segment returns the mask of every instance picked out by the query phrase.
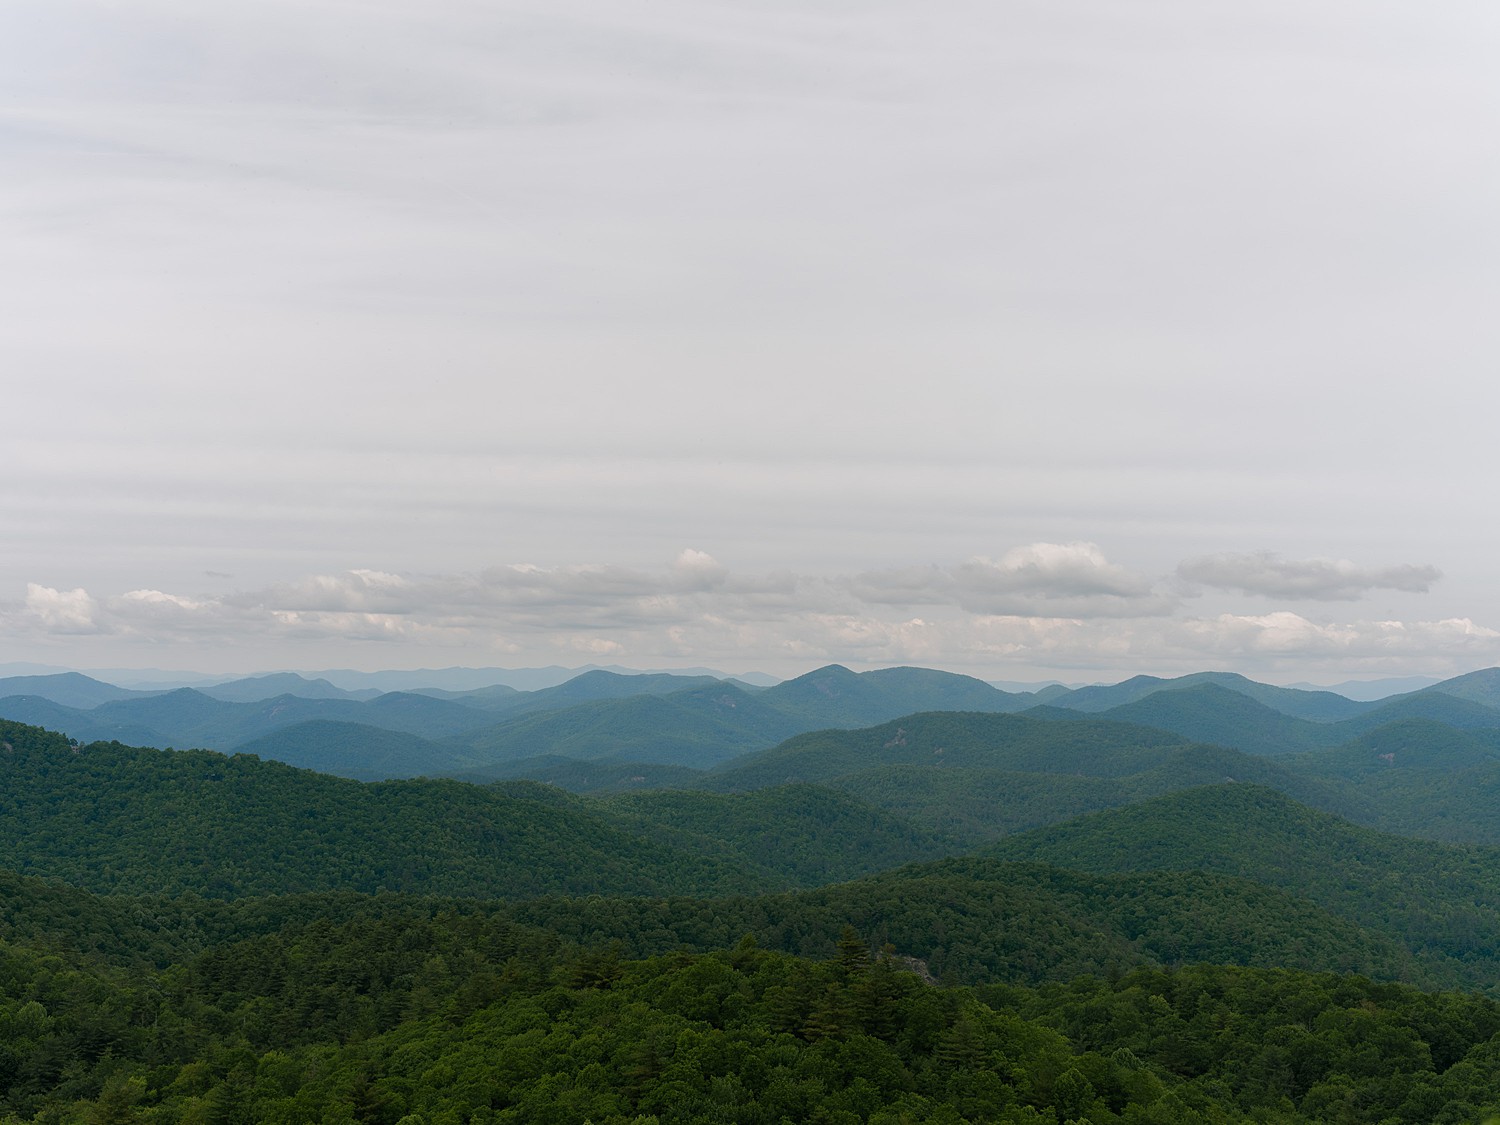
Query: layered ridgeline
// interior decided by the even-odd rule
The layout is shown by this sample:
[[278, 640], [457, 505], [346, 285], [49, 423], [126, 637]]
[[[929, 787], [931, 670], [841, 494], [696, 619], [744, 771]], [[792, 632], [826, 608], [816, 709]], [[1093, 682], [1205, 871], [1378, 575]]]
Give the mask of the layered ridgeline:
[[[1463, 910], [1497, 900], [1492, 852], [1379, 837], [1242, 782], [1182, 793], [1000, 841], [1020, 853], [1056, 845], [1047, 865], [996, 854], [905, 863], [960, 846], [956, 839], [812, 782], [924, 764], [933, 775], [1011, 767], [1121, 782], [1203, 758], [1203, 768], [1270, 762], [1122, 723], [950, 715], [909, 717], [825, 755], [830, 776], [748, 789], [585, 798], [528, 783], [481, 787], [449, 782], [354, 783], [241, 756], [83, 745], [18, 724], [0, 724], [1, 856], [100, 889], [176, 888], [193, 895], [97, 895], [13, 875], [0, 880], [0, 1112], [23, 1120], [392, 1121], [1001, 1121], [1472, 1120], [1499, 1106], [1500, 1015], [1490, 1001], [1364, 979], [1496, 987], [1496, 919], [1473, 912], [1470, 945], [1453, 940]], [[1355, 751], [1328, 763], [1330, 777], [1355, 782], [1372, 768]], [[378, 886], [484, 898], [349, 894]], [[320, 887], [328, 891], [259, 899], [246, 893]]]
[[917, 711], [1026, 712], [1045, 718], [1103, 717], [1170, 730], [1190, 739], [1268, 755], [1336, 747], [1395, 722], [1419, 718], [1491, 737], [1500, 737], [1500, 673], [1488, 669], [1388, 700], [1361, 703], [1329, 692], [1272, 687], [1229, 674], [1203, 673], [1174, 680], [1140, 677], [1109, 687], [1049, 688], [1035, 694], [1006, 692], [969, 677], [913, 667], [858, 673], [833, 665], [766, 689], [706, 676], [587, 672], [554, 687], [524, 692], [500, 684], [473, 690], [348, 691], [286, 672], [198, 690], [132, 692], [73, 674], [0, 680], [0, 716], [60, 730], [81, 741], [113, 739], [136, 745], [234, 749], [360, 779], [448, 775], [484, 780], [510, 777], [559, 778], [558, 759], [608, 762], [621, 766], [606, 783], [603, 774], [581, 773], [582, 787], [641, 787], [649, 767], [708, 768], [812, 730], [868, 726]]
[[924, 714], [857, 731], [822, 731], [799, 736], [769, 750], [740, 757], [689, 782], [679, 777], [661, 784], [691, 785], [722, 791], [742, 791], [794, 781], [816, 783], [838, 789], [913, 822], [976, 845], [1014, 832], [1196, 786], [1237, 780], [1267, 786], [1301, 802], [1370, 827], [1443, 841], [1500, 844], [1500, 819], [1492, 814], [1500, 795], [1500, 751], [1490, 730], [1462, 731], [1427, 719], [1390, 722], [1335, 749], [1270, 757], [1190, 741], [1169, 732], [1108, 719], [1029, 712], [1017, 715]]
[[717, 893], [782, 888], [849, 877], [895, 864], [953, 852], [955, 843], [829, 790], [790, 791], [772, 800], [757, 796], [719, 801], [711, 817], [686, 817], [666, 806], [655, 817], [643, 806], [620, 811], [532, 782], [483, 787], [452, 781], [412, 781], [363, 784], [241, 755], [226, 756], [206, 751], [168, 752], [104, 743], [75, 747], [59, 735], [0, 721], [0, 852], [14, 871], [53, 876], [96, 891], [186, 890], [220, 897], [330, 889], [426, 891], [432, 893], [513, 897], [550, 893]]
[[[0, 680], [0, 717], [61, 731], [80, 741], [116, 740], [143, 746], [236, 750], [365, 779], [457, 773], [485, 768], [489, 777], [514, 776], [513, 762], [540, 756], [624, 760], [705, 767], [811, 729], [868, 725], [921, 709], [1016, 710], [1036, 702], [1030, 695], [1007, 693], [969, 677], [923, 669], [890, 669], [858, 674], [836, 665], [766, 689], [702, 676], [626, 675], [593, 670], [558, 686], [528, 693], [492, 687], [468, 692], [436, 691], [390, 692], [370, 698], [286, 675], [256, 678], [217, 689], [130, 693], [77, 675]], [[363, 761], [356, 752], [372, 727], [405, 736], [381, 738]], [[275, 695], [252, 699], [258, 685]]]
[[48, 881], [0, 874], [0, 937], [74, 958], [103, 956], [137, 968], [162, 967], [228, 941], [254, 939], [295, 926], [316, 930], [338, 925], [420, 929], [438, 917], [458, 920], [476, 943], [493, 924], [526, 926], [583, 947], [639, 956], [723, 948], [749, 934], [762, 946], [814, 958], [831, 957], [844, 927], [853, 924], [875, 948], [890, 947], [931, 980], [950, 984], [1059, 982], [1086, 973], [1111, 976], [1130, 969], [1205, 962], [1348, 972], [1431, 987], [1438, 981], [1399, 941], [1338, 917], [1304, 899], [1242, 879], [1199, 873], [1148, 873], [1102, 877], [1030, 864], [971, 858], [927, 864], [823, 888], [767, 895], [714, 897], [554, 897], [514, 901], [339, 892], [208, 900], [197, 896], [97, 896]]
[[1183, 791], [1013, 836], [991, 847], [986, 854], [1009, 859], [1024, 859], [1100, 873], [1176, 870], [1220, 872], [1285, 890], [1371, 929], [1398, 937], [1436, 970], [1465, 983], [1493, 982], [1500, 973], [1500, 848], [1445, 845], [1372, 831], [1307, 807], [1260, 785], [1228, 784]]
[[[135, 749], [107, 743], [74, 748], [58, 736], [7, 723], [1, 729], [0, 853], [19, 872], [56, 877], [97, 892], [173, 891], [223, 898], [320, 890], [395, 891], [518, 899], [547, 894], [739, 896], [709, 907], [714, 943], [750, 931], [773, 947], [815, 953], [796, 938], [814, 912], [825, 910], [824, 938], [834, 922], [851, 921], [948, 972], [967, 962], [964, 979], [999, 970], [1047, 978], [1087, 968], [1206, 959], [1365, 971], [1404, 979], [1489, 985], [1500, 979], [1488, 949], [1500, 948], [1500, 915], [1475, 903], [1500, 901], [1495, 853], [1379, 836], [1248, 784], [1202, 789], [1117, 810], [1120, 838], [1179, 840], [1170, 869], [1218, 873], [1194, 894], [1136, 889], [1135, 920], [1106, 918], [1115, 907], [1075, 910], [1026, 901], [997, 915], [1009, 887], [1036, 882], [1012, 869], [897, 867], [961, 851], [963, 839], [832, 789], [799, 783], [741, 793], [669, 792], [588, 799], [524, 781], [483, 787], [442, 780], [360, 784], [239, 755]], [[1194, 752], [1174, 744], [1110, 748], [1095, 724], [1053, 724], [1016, 717], [1006, 724], [1074, 742], [1022, 742], [1017, 755], [1047, 755], [1058, 770], [1093, 760], [1117, 771]], [[956, 935], [978, 919], [975, 942], [1016, 942], [1007, 954], [957, 955], [928, 937], [930, 916], [959, 906], [937, 931]], [[1009, 837], [1003, 857], [1088, 868], [1092, 852], [1066, 843], [1042, 853], [1035, 834]], [[1310, 958], [1298, 952], [1321, 927], [1305, 917], [1308, 907], [1344, 920]], [[1078, 939], [1059, 936], [1074, 930], [1111, 936], [1104, 949], [1070, 961]], [[751, 893], [841, 884], [777, 906]], [[683, 919], [641, 924], [681, 940]], [[1104, 822], [1095, 816], [1051, 829], [1066, 836]], [[618, 915], [603, 931], [623, 941], [635, 930]], [[962, 715], [932, 719], [947, 737], [958, 733]], [[1253, 857], [1281, 855], [1282, 868], [1247, 866]], [[1036, 920], [1065, 915], [1074, 921], [1056, 931]], [[1302, 905], [1263, 901], [1268, 887]], [[1098, 854], [1134, 854], [1105, 842]], [[1200, 935], [1192, 949], [1180, 944], [1184, 932]], [[967, 752], [950, 736], [955, 760]]]
[[[1336, 747], [1390, 724], [1418, 719], [1482, 734], [1500, 747], [1500, 710], [1433, 689], [1371, 706], [1358, 716], [1320, 723], [1279, 711], [1246, 695], [1215, 683], [1201, 683], [1190, 687], [1159, 691], [1140, 700], [1094, 713], [1098, 716], [1170, 730], [1196, 741], [1212, 742], [1248, 752], [1271, 755]], [[1067, 718], [1067, 708], [1051, 708], [1031, 713]]]

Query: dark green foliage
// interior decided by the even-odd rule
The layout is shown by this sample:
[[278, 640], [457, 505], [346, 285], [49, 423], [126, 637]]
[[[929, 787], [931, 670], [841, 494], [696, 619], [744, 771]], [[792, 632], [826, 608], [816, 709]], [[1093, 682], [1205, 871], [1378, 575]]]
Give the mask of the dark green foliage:
[[1184, 788], [1233, 780], [1272, 786], [1310, 804], [1356, 816], [1365, 811], [1358, 798], [1347, 794], [1343, 786], [1299, 775], [1274, 762], [1217, 746], [1164, 746], [1154, 756], [1135, 759], [1139, 771], [1123, 776], [1094, 776], [1068, 767], [1082, 763], [1062, 761], [1056, 773], [953, 767], [935, 768], [932, 764], [885, 766], [835, 777], [825, 782], [910, 821], [979, 844], [1012, 833], [1063, 821], [1088, 812], [1119, 806]]
[[1225, 785], [1189, 790], [1008, 838], [991, 848], [992, 854], [1102, 872], [1161, 870], [1206, 870], [1239, 876], [1284, 889], [1369, 928], [1396, 938], [1420, 953], [1438, 979], [1471, 985], [1500, 982], [1500, 849], [1436, 844], [1383, 834], [1297, 804], [1279, 793], [1254, 785]]
[[1389, 722], [1336, 748], [1290, 757], [1280, 764], [1301, 774], [1348, 782], [1363, 782], [1375, 777], [1410, 777], [1410, 770], [1446, 774], [1481, 767], [1500, 767], [1500, 732], [1485, 730], [1461, 730], [1433, 720], [1414, 718]]
[[681, 788], [693, 785], [703, 772], [689, 767], [607, 759], [582, 760], [554, 755], [545, 755], [512, 762], [501, 763], [451, 774], [454, 778], [482, 783], [515, 778], [528, 779], [559, 787], [578, 794], [627, 792], [640, 790]]
[[[690, 784], [721, 790], [751, 789], [793, 780], [814, 781], [838, 788], [915, 824], [977, 844], [1005, 835], [1186, 788], [1232, 780], [1273, 787], [1298, 801], [1368, 826], [1451, 842], [1500, 843], [1500, 818], [1493, 815], [1500, 789], [1500, 731], [1460, 730], [1427, 719], [1390, 722], [1336, 748], [1269, 757], [1203, 744], [1189, 744], [1169, 732], [1056, 710], [1043, 721], [1035, 711], [1017, 716], [945, 713], [913, 716], [861, 731], [824, 731], [798, 736], [775, 748], [727, 763]], [[1206, 686], [1182, 692], [1162, 691], [1145, 701], [1156, 707], [1177, 697], [1209, 704], [1215, 698], [1230, 698], [1234, 715], [1258, 705], [1223, 689]], [[1276, 724], [1293, 723], [1282, 716], [1270, 715]]]
[[995, 1006], [1044, 1023], [1066, 1034], [1076, 1050], [1106, 1055], [1138, 1072], [1187, 1076], [1251, 1112], [1293, 1112], [1324, 1119], [1330, 1107], [1361, 1121], [1424, 1122], [1434, 1120], [1433, 1107], [1463, 1103], [1494, 1108], [1493, 1072], [1476, 1084], [1474, 1067], [1494, 1055], [1500, 1012], [1492, 1002], [1451, 994], [1425, 994], [1356, 977], [1200, 966], [1171, 973], [1138, 970], [1111, 984], [1085, 978], [1031, 992], [979, 990]]
[[1393, 938], [1370, 932], [1294, 896], [1241, 879], [1197, 873], [1095, 876], [1030, 865], [968, 859], [916, 866], [846, 884], [789, 894], [710, 900], [597, 899], [585, 904], [551, 898], [507, 907], [507, 917], [590, 946], [620, 940], [629, 954], [643, 956], [678, 949], [706, 950], [721, 947], [750, 932], [762, 946], [814, 957], [833, 956], [843, 926], [850, 923], [878, 949], [888, 944], [949, 984], [1004, 980], [1038, 982], [1143, 965], [1167, 965], [1205, 961], [1350, 971], [1419, 982], [1428, 981], [1424, 968]]
[[705, 841], [715, 841], [797, 885], [810, 886], [846, 880], [902, 864], [951, 854], [961, 848], [957, 841], [924, 830], [845, 795], [816, 786], [789, 786], [743, 794], [726, 795], [694, 792], [652, 792], [615, 796], [601, 807], [619, 826], [690, 850], [702, 847]]
[[[1430, 720], [1410, 719], [1389, 723], [1337, 749], [1283, 758], [1280, 763], [1298, 774], [1344, 794], [1344, 806], [1353, 820], [1381, 830], [1449, 842], [1500, 845], [1500, 817], [1494, 815], [1500, 795], [1500, 731], [1460, 730]], [[1332, 807], [1321, 801], [1311, 800], [1320, 807]]]
[[817, 963], [767, 951], [746, 938], [714, 953], [631, 960], [610, 949], [580, 950], [534, 929], [463, 914], [437, 912], [331, 924], [311, 917], [256, 938], [218, 946], [161, 974], [125, 978], [101, 966], [72, 967], [22, 948], [0, 946], [0, 1110], [26, 1121], [407, 1121], [628, 1122], [931, 1121], [1231, 1122], [1272, 1119], [1289, 1125], [1325, 1120], [1332, 1105], [1398, 1124], [1434, 1121], [1434, 1107], [1469, 1106], [1476, 1114], [1500, 1106], [1496, 1005], [1478, 998], [1424, 993], [1354, 977], [1210, 967], [1081, 978], [1035, 990], [1010, 984], [971, 989], [932, 989], [845, 924], [834, 957]]
[[0, 846], [14, 870], [69, 879], [81, 887], [110, 892], [190, 891], [213, 897], [339, 889], [517, 897], [549, 893], [731, 893], [819, 884], [954, 852], [961, 845], [832, 791], [805, 787], [751, 795], [649, 794], [592, 803], [535, 782], [510, 782], [485, 788], [449, 781], [408, 781], [364, 785], [243, 755], [225, 756], [203, 751], [163, 752], [99, 743], [75, 750], [67, 740], [13, 724], [4, 726], [24, 734], [0, 760]]
[[[97, 896], [0, 872], [0, 1120], [47, 1122], [594, 1122], [605, 1125], [675, 1122], [1120, 1122], [1464, 1122], [1500, 1109], [1500, 1011], [1482, 997], [1420, 993], [1391, 981], [1496, 983], [1497, 853], [1417, 843], [1359, 829], [1248, 783], [1193, 790], [1004, 841], [1001, 847], [1095, 870], [1068, 870], [990, 858], [945, 859], [809, 890], [758, 895], [725, 892], [838, 878], [953, 845], [854, 798], [807, 785], [739, 793], [635, 793], [597, 801], [521, 780], [484, 788], [447, 781], [362, 785], [239, 756], [77, 745], [46, 731], [0, 722], [0, 855], [110, 889], [193, 887], [221, 897]], [[917, 715], [879, 730], [804, 739], [799, 753], [844, 784], [933, 815], [945, 800], [965, 833], [1003, 831], [1040, 805], [1047, 815], [1231, 771], [1323, 793], [1373, 794], [1388, 776], [1439, 779], [1488, 768], [1486, 739], [1419, 724], [1387, 728], [1324, 759], [1264, 761], [1125, 724], [977, 715]], [[386, 885], [487, 899], [352, 894]], [[228, 901], [250, 890], [338, 887], [338, 891]], [[680, 888], [713, 897], [651, 897]]]
[[9, 750], [0, 752], [0, 848], [13, 870], [63, 878], [89, 890], [130, 892], [191, 891], [214, 897], [327, 889], [394, 890], [515, 897], [551, 892], [745, 890], [778, 885], [770, 875], [749, 873], [730, 852], [705, 846], [688, 853], [622, 830], [598, 814], [455, 782], [415, 781], [363, 785], [241, 755], [227, 757], [204, 751], [168, 753], [100, 743], [76, 750], [63, 738], [0, 722]]

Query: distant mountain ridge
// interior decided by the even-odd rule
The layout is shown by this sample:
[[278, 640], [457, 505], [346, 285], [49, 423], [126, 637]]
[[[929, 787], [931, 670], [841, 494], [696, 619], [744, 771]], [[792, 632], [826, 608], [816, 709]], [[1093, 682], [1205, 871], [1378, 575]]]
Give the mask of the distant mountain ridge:
[[[171, 691], [130, 691], [74, 672], [1, 679], [0, 716], [63, 731], [81, 741], [113, 739], [135, 745], [247, 749], [294, 764], [334, 770], [363, 779], [482, 771], [472, 776], [515, 776], [515, 762], [530, 759], [612, 760], [701, 769], [774, 746], [800, 733], [823, 729], [854, 729], [921, 712], [1031, 713], [1035, 718], [1109, 717], [1259, 754], [1298, 753], [1340, 745], [1386, 724], [1409, 718], [1432, 719], [1462, 730], [1500, 729], [1500, 669], [1481, 670], [1383, 701], [1359, 702], [1328, 692], [1274, 687], [1232, 673], [1206, 672], [1170, 679], [1141, 675], [1114, 685], [1070, 689], [1056, 684], [1032, 693], [1009, 693], [975, 678], [926, 668], [896, 667], [858, 673], [836, 663], [765, 688], [710, 676], [669, 673], [625, 674], [597, 667], [545, 688], [525, 692], [496, 683], [460, 691], [433, 687], [413, 692], [353, 690], [324, 677], [278, 673]], [[369, 733], [376, 729], [408, 736], [400, 739]]]
[[1202, 672], [1170, 679], [1142, 675], [1109, 686], [1091, 686], [1070, 691], [1049, 693], [1046, 702], [1054, 706], [1086, 712], [1102, 712], [1145, 699], [1161, 692], [1179, 690], [1205, 684], [1214, 685], [1247, 697], [1269, 708], [1293, 717], [1323, 722], [1352, 717], [1370, 708], [1371, 704], [1357, 702], [1328, 691], [1290, 689], [1259, 683], [1236, 673]]
[[376, 689], [351, 691], [340, 688], [321, 678], [308, 678], [296, 673], [284, 672], [245, 678], [198, 688], [205, 695], [225, 702], [254, 702], [283, 695], [305, 698], [343, 699], [369, 700], [383, 693]]
[[89, 709], [104, 703], [158, 693], [133, 691], [74, 672], [52, 674], [15, 676], [0, 678], [0, 697], [29, 696], [70, 708]]
[[[354, 727], [374, 727], [414, 736], [403, 759], [397, 742], [385, 738], [371, 753], [393, 777], [463, 770], [539, 756], [560, 755], [583, 759], [616, 758], [702, 768], [811, 729], [869, 725], [916, 710], [949, 707], [997, 712], [1020, 710], [1034, 697], [1009, 694], [973, 678], [929, 669], [898, 668], [859, 673], [834, 664], [764, 690], [725, 680], [664, 674], [628, 676], [596, 669], [558, 686], [530, 693], [480, 688], [471, 706], [465, 693], [388, 692], [364, 700], [327, 682], [288, 676], [251, 678], [220, 686], [221, 696], [188, 687], [161, 693], [129, 693], [86, 709], [69, 707], [32, 695], [0, 698], [0, 717], [60, 730], [81, 741], [116, 740], [134, 745], [231, 750], [244, 746], [298, 765], [334, 766], [351, 776], [370, 778], [370, 762], [358, 763], [347, 752], [329, 753], [316, 743], [326, 739], [347, 747], [359, 736]], [[247, 702], [237, 696], [292, 686], [300, 692]], [[449, 742], [447, 755], [434, 752], [433, 742]], [[76, 699], [81, 685], [66, 687]]]
[[[1132, 701], [1105, 709], [1078, 713], [1159, 727], [1198, 741], [1212, 742], [1254, 753], [1279, 754], [1335, 747], [1392, 722], [1413, 718], [1430, 719], [1461, 730], [1500, 729], [1500, 710], [1439, 691], [1443, 685], [1373, 704], [1342, 720], [1318, 722], [1294, 716], [1214, 680], [1198, 680], [1188, 686], [1156, 689]], [[1028, 713], [1064, 719], [1069, 713], [1059, 702]]]

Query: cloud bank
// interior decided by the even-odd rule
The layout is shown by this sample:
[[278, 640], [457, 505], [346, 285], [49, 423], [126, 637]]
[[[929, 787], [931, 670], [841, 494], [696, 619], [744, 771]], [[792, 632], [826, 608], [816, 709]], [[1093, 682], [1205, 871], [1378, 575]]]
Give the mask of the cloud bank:
[[1223, 553], [1185, 561], [1178, 567], [1178, 576], [1192, 583], [1247, 594], [1281, 598], [1319, 600], [1356, 600], [1373, 591], [1382, 589], [1425, 594], [1442, 573], [1434, 566], [1406, 564], [1381, 568], [1363, 568], [1349, 561], [1328, 559], [1288, 560], [1270, 552], [1242, 554]]
[[24, 601], [1, 610], [8, 632], [57, 645], [88, 640], [139, 645], [158, 652], [213, 643], [248, 652], [292, 650], [364, 653], [364, 660], [391, 667], [445, 658], [457, 663], [543, 662], [604, 656], [641, 665], [708, 662], [791, 674], [827, 660], [860, 664], [927, 663], [1001, 676], [1016, 668], [1081, 673], [1118, 669], [1185, 671], [1220, 666], [1305, 673], [1307, 669], [1457, 671], [1500, 659], [1500, 632], [1463, 617], [1428, 620], [1322, 619], [1288, 610], [1188, 614], [1172, 589], [1185, 578], [1264, 596], [1285, 585], [1291, 597], [1344, 601], [1371, 588], [1420, 591], [1437, 576], [1433, 567], [1363, 568], [1347, 563], [1286, 563], [1267, 553], [1190, 560], [1157, 580], [1112, 560], [1096, 544], [1042, 542], [952, 564], [841, 574], [734, 571], [705, 552], [687, 548], [667, 567], [646, 569], [600, 564], [561, 566], [505, 565], [466, 574], [397, 574], [368, 568], [312, 576], [211, 597], [140, 588], [111, 596], [30, 584]]

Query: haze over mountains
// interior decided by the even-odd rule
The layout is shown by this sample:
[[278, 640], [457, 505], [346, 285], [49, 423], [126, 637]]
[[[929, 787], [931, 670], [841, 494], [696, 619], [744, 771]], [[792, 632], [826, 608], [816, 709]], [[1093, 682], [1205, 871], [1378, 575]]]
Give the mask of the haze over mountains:
[[[436, 1057], [366, 1053], [387, 1034], [432, 1044], [469, 1018], [557, 1029], [588, 996], [636, 997], [636, 1016], [671, 1002], [711, 1024], [749, 1003], [782, 1038], [779, 1057], [868, 1041], [905, 1059], [887, 1096], [923, 1110], [911, 1120], [1023, 1121], [1078, 1109], [1057, 1066], [975, 1028], [1067, 1028], [1056, 1057], [1118, 1095], [1089, 1102], [1089, 1121], [1238, 1121], [1273, 1104], [1287, 1123], [1335, 1121], [1321, 1108], [1337, 1096], [1414, 1125], [1457, 1103], [1500, 1107], [1486, 1060], [1499, 1049], [1500, 959], [1500, 669], [1369, 702], [1212, 674], [1020, 693], [928, 668], [855, 673], [835, 664], [767, 688], [704, 675], [588, 673], [528, 692], [505, 685], [372, 692], [285, 673], [198, 689], [130, 691], [70, 672], [0, 682], [0, 963], [15, 981], [43, 981], [49, 955], [77, 966], [79, 989], [107, 997], [122, 973], [162, 980], [160, 1000], [134, 1003], [141, 1035], [110, 1023], [100, 999], [53, 1000], [58, 1011], [91, 1013], [77, 1032], [0, 993], [6, 1027], [71, 1029], [51, 1041], [28, 1032], [0, 1060], [0, 1104], [27, 1121], [70, 1098], [79, 1118], [108, 1120], [118, 1097], [212, 1120], [228, 1105], [257, 1106], [247, 1119], [380, 1120], [455, 1097], [433, 1066], [455, 1066], [465, 1048], [449, 1042]], [[1305, 1076], [1219, 1078], [1212, 1088], [1190, 1085], [1218, 1064], [1169, 1001], [1198, 974], [1214, 982], [1217, 1036], [1330, 1036], [1329, 1012], [1392, 1013], [1389, 1036], [1332, 1040], [1307, 1056]], [[685, 1044], [680, 1028], [642, 1056], [637, 1045], [571, 1083], [671, 1122], [720, 1121], [709, 1076], [691, 1113], [650, 1093]], [[311, 1067], [251, 1090], [253, 1074], [306, 1045], [356, 1052], [323, 1094]], [[810, 1116], [814, 1097], [847, 1098], [871, 1061], [806, 1087], [794, 1120]], [[746, 1098], [791, 1107], [753, 1067], [733, 1070]], [[659, 995], [633, 991], [657, 959], [687, 973]], [[209, 1025], [161, 1064], [165, 1028]], [[245, 1063], [190, 1073], [210, 1041]], [[605, 1036], [617, 1017], [579, 1015], [571, 1039]], [[1105, 1006], [1135, 1004], [1146, 979], [1162, 1003], [1105, 1019]], [[553, 1008], [533, 1024], [506, 1005], [546, 996]], [[1272, 986], [1311, 1015], [1264, 1014]], [[902, 1014], [926, 990], [947, 1014]], [[754, 968], [762, 984], [729, 986], [721, 973]], [[514, 1103], [525, 1080], [516, 1076], [487, 1096]], [[926, 1113], [934, 1106], [969, 1107], [955, 1119]], [[545, 1120], [540, 1107], [495, 1120]]]
[[130, 692], [76, 673], [0, 680], [0, 707], [0, 718], [60, 731], [76, 741], [239, 752], [360, 781], [443, 775], [478, 782], [533, 780], [587, 794], [661, 788], [741, 794], [784, 785], [822, 785], [962, 847], [1203, 784], [1251, 782], [1363, 825], [1442, 841], [1500, 844], [1500, 822], [1490, 814], [1500, 793], [1500, 708], [1500, 670], [1479, 671], [1414, 692], [1371, 701], [1259, 684], [1237, 675], [1206, 673], [1169, 680], [1140, 676], [1117, 685], [1011, 693], [967, 677], [927, 669], [897, 668], [857, 674], [836, 664], [767, 688], [704, 676], [589, 671], [557, 685], [528, 692], [494, 684], [462, 691], [347, 692], [323, 680], [283, 674], [226, 683], [208, 691]]
[[1493, 670], [1467, 674], [1417, 691], [1375, 700], [1355, 700], [1326, 691], [1274, 687], [1228, 673], [1203, 673], [1172, 679], [1137, 677], [1115, 685], [1008, 692], [970, 677], [917, 667], [858, 672], [832, 665], [768, 687], [703, 674], [625, 673], [594, 669], [546, 687], [526, 691], [492, 682], [461, 690], [428, 687], [405, 690], [347, 689], [324, 678], [282, 673], [175, 690], [128, 690], [75, 672], [0, 678], [0, 717], [65, 732], [79, 741], [115, 740], [133, 745], [238, 750], [361, 779], [464, 773], [472, 777], [514, 777], [554, 768], [554, 758], [705, 769], [811, 730], [863, 727], [919, 711], [1026, 712], [1038, 718], [1065, 719], [1086, 715], [1133, 723], [1256, 754], [1294, 753], [1336, 747], [1402, 720], [1423, 719], [1476, 734], [1500, 729], [1500, 674]]

